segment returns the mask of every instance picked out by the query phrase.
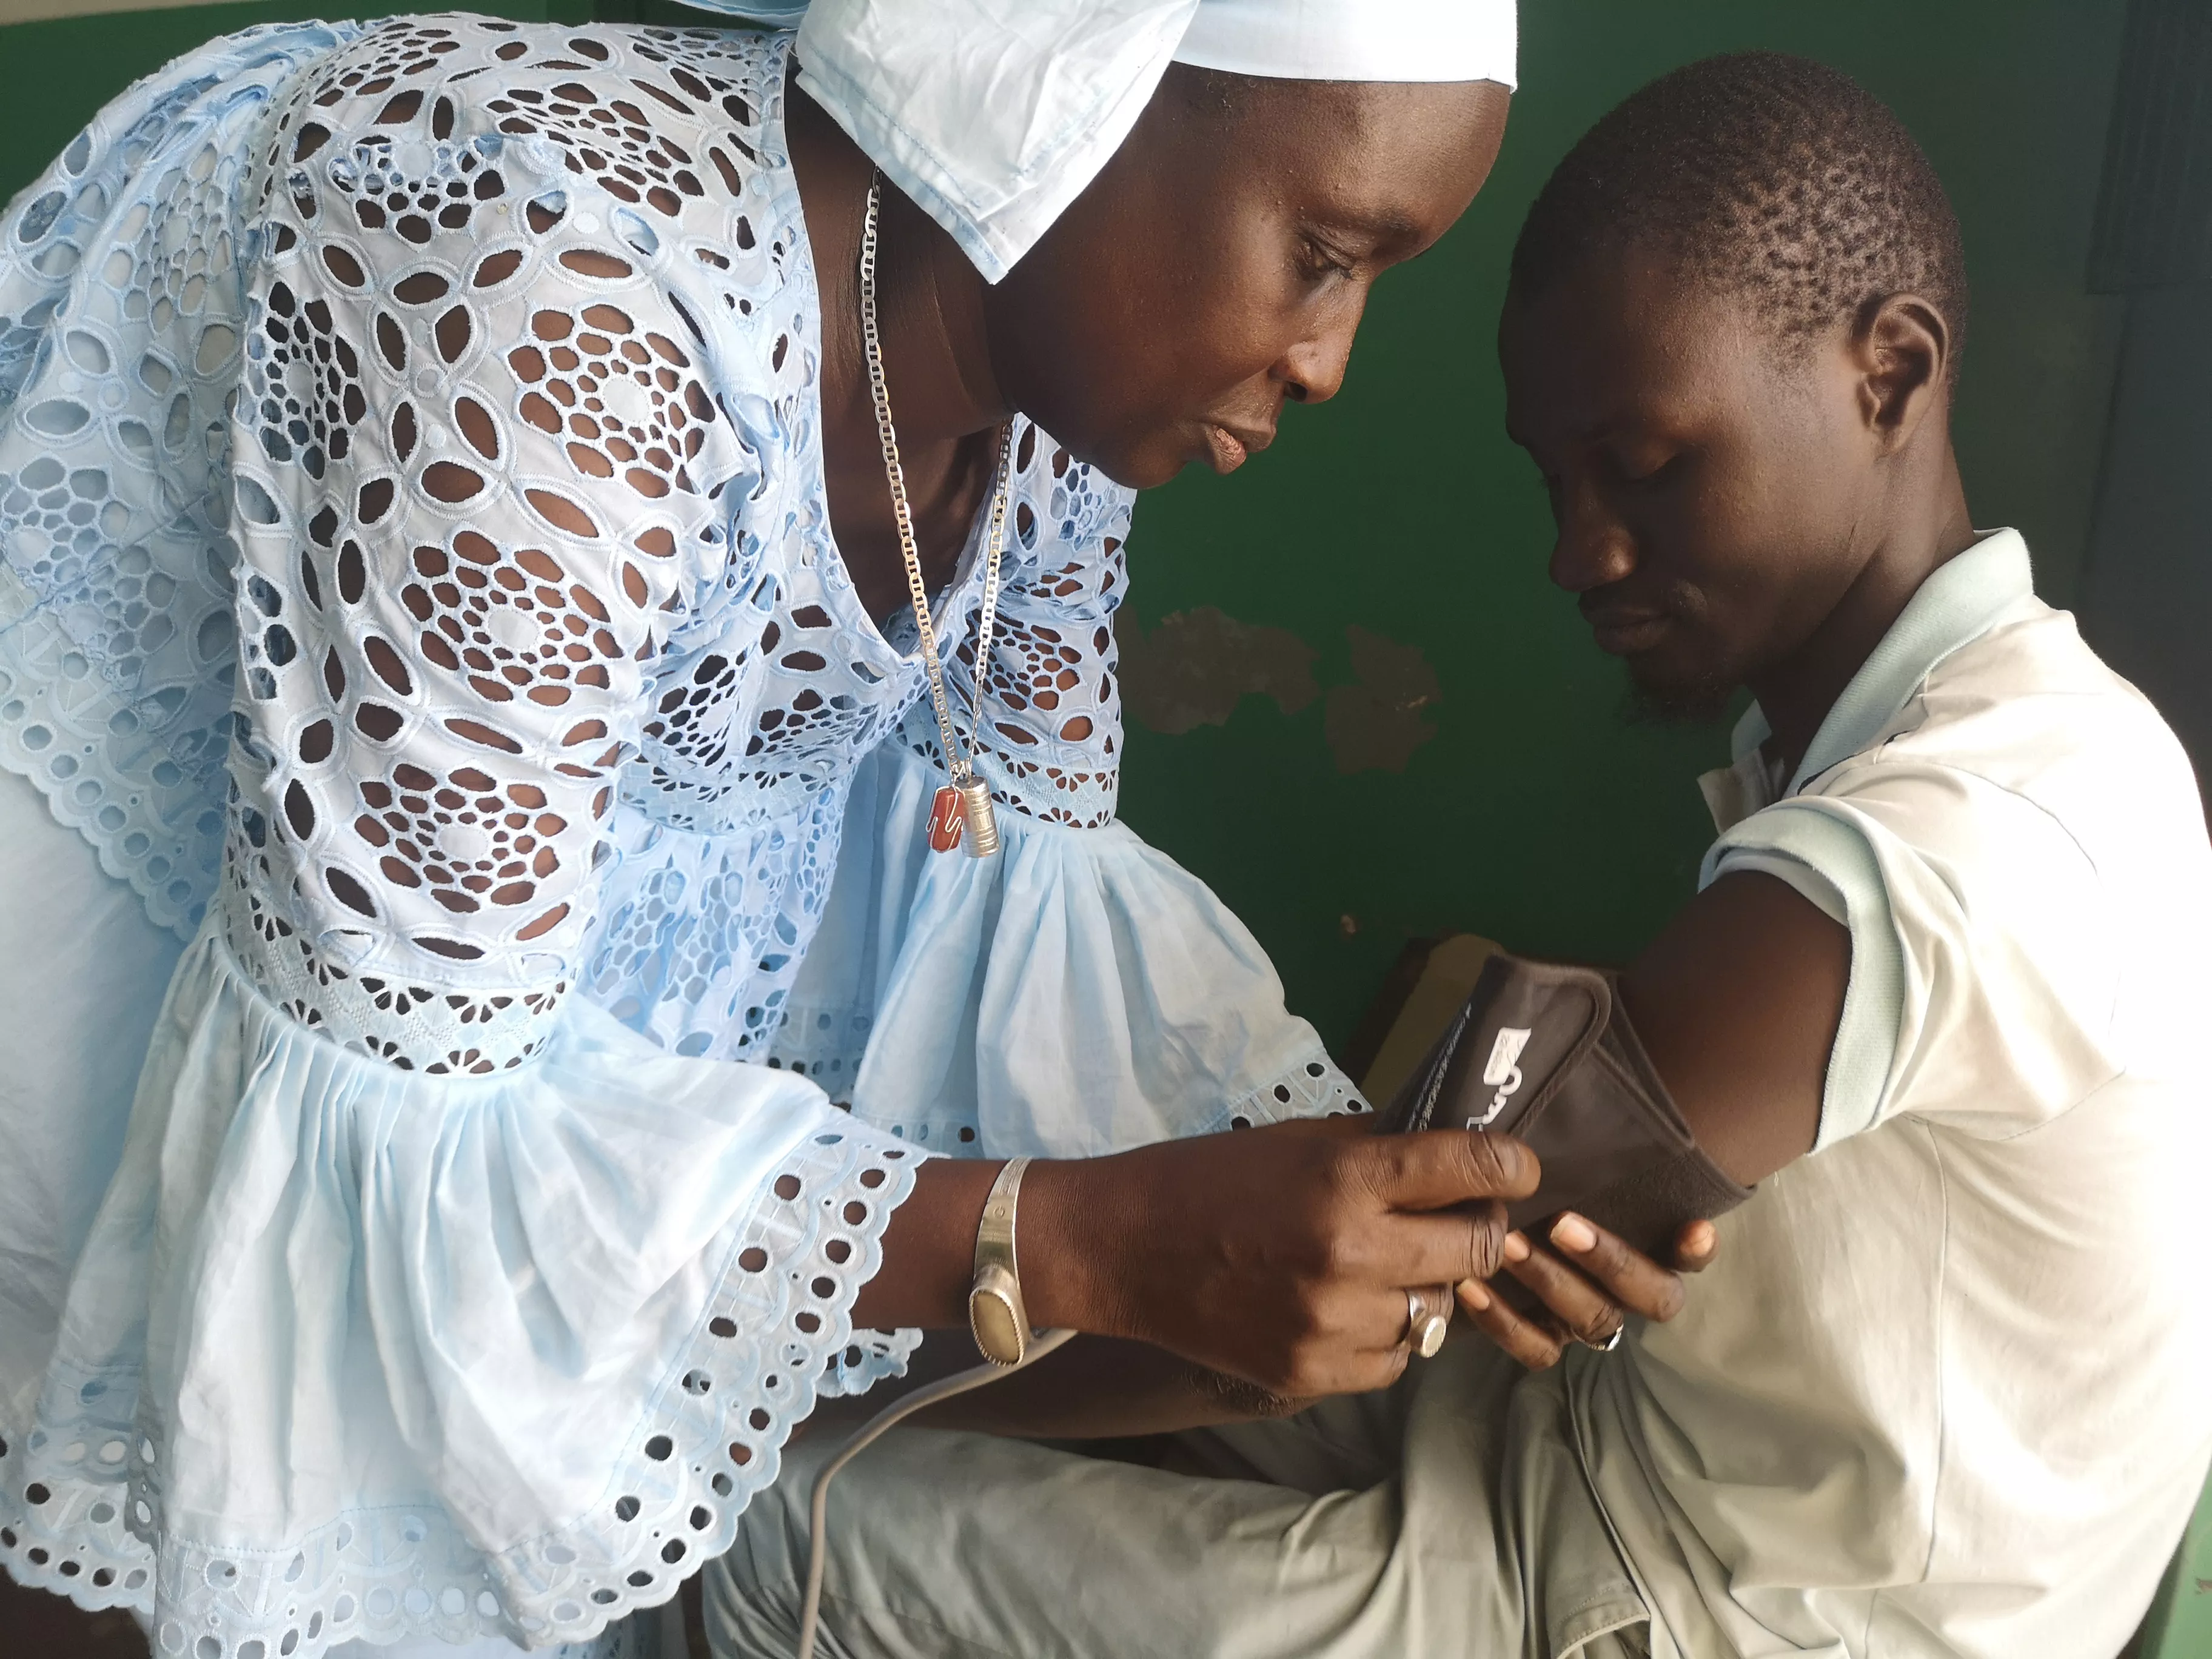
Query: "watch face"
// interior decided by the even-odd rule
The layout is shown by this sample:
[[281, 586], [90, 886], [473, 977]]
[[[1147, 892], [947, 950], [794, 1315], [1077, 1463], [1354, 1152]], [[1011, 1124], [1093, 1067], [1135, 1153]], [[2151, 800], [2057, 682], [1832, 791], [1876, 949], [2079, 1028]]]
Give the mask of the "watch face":
[[972, 1333], [981, 1352], [989, 1360], [1005, 1366], [1018, 1363], [1026, 1346], [1021, 1323], [1011, 1298], [995, 1286], [978, 1286], [971, 1294], [969, 1305]]

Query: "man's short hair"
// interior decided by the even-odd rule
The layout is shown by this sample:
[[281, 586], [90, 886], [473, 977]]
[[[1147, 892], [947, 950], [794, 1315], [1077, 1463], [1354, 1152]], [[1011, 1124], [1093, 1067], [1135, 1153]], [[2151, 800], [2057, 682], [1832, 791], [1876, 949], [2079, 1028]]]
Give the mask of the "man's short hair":
[[1692, 279], [1747, 300], [1783, 341], [1808, 345], [1893, 294], [1916, 293], [1937, 306], [1949, 326], [1952, 374], [1964, 343], [1967, 297], [1963, 246], [1952, 205], [1926, 156], [1894, 113], [1844, 73], [1805, 58], [1762, 52], [1706, 58], [1649, 83], [1600, 120], [1562, 161], [1530, 210], [1512, 256], [1512, 290], [1528, 301], [1596, 257], [1650, 250]]

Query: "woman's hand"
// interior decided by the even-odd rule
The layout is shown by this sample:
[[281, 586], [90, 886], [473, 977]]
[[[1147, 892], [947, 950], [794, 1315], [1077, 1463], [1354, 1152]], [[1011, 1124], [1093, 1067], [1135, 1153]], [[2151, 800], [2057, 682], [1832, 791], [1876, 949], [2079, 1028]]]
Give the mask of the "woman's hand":
[[1339, 1130], [1304, 1123], [1170, 1142], [1103, 1158], [1035, 1164], [1024, 1179], [1018, 1243], [1024, 1293], [1032, 1322], [1146, 1341], [1279, 1395], [1298, 1398], [1379, 1388], [1395, 1379], [1408, 1361], [1408, 1289], [1421, 1290], [1433, 1309], [1444, 1300], [1436, 1287], [1488, 1278], [1505, 1264], [1504, 1200], [1533, 1192], [1540, 1175], [1535, 1158], [1510, 1137], [1454, 1130], [1378, 1137], [1356, 1120]]
[[1571, 1340], [1606, 1348], [1620, 1332], [1629, 1312], [1662, 1322], [1679, 1313], [1686, 1294], [1680, 1274], [1702, 1271], [1717, 1251], [1717, 1233], [1710, 1220], [1688, 1223], [1677, 1236], [1674, 1267], [1670, 1270], [1571, 1211], [1553, 1220], [1547, 1249], [1516, 1231], [1504, 1241], [1505, 1270], [1537, 1296], [1549, 1311], [1534, 1318], [1514, 1310], [1485, 1285], [1470, 1280], [1459, 1285], [1459, 1302], [1472, 1321], [1510, 1355], [1533, 1370], [1555, 1364]]

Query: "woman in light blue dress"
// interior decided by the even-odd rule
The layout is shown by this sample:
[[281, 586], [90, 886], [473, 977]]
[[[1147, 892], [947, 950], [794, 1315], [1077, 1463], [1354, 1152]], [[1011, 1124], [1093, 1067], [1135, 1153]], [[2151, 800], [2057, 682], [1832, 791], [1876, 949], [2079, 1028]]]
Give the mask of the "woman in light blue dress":
[[[1369, 282], [1449, 226], [1487, 170], [1511, 73], [1510, 6], [1407, 5], [1396, 34], [1254, 0], [994, 6], [818, 6], [799, 48], [782, 33], [520, 26], [464, 16], [272, 27], [210, 43], [119, 97], [0, 219], [0, 1557], [17, 1578], [149, 1617], [158, 1654], [267, 1659], [429, 1638], [614, 1652], [615, 1625], [714, 1555], [814, 1401], [898, 1371], [925, 1325], [957, 1323], [989, 1161], [1036, 1153], [1022, 1245], [1037, 1322], [1149, 1338], [1192, 1359], [1287, 1387], [1372, 1387], [1405, 1363], [1406, 1290], [1494, 1263], [1492, 1220], [1395, 1214], [1370, 1144], [1289, 1132], [1097, 1157], [1209, 1131], [1364, 1109], [1245, 932], [1202, 887], [1114, 821], [1119, 726], [1113, 642], [1132, 490], [1204, 453], [1225, 468], [1267, 435], [1282, 401], [1333, 391]], [[1246, 266], [1127, 235], [1297, 182], [1220, 69], [1423, 83], [1418, 123], [1371, 119], [1324, 180], [1335, 219], [1211, 224]], [[882, 167], [883, 353], [959, 753], [933, 711], [863, 365], [854, 268], [873, 165]], [[949, 761], [988, 783], [1001, 847], [988, 858], [930, 850]], [[1170, 190], [1116, 149], [1189, 143], [1224, 122], [1229, 157]], [[1389, 1223], [1404, 1243], [1387, 1266], [1329, 1246]], [[1324, 123], [1358, 87], [1314, 92]]]

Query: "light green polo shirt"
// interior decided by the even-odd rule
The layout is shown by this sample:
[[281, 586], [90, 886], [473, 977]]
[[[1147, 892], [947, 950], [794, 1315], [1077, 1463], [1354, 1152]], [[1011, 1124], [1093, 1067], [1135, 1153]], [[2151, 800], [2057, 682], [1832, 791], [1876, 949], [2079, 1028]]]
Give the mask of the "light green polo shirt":
[[2070, 617], [2034, 598], [2026, 545], [2010, 531], [1990, 534], [1932, 574], [1832, 710], [1795, 776], [1772, 776], [1756, 708], [1736, 731], [1735, 765], [1703, 781], [1720, 830], [1703, 878], [1751, 869], [1780, 878], [1850, 930], [1853, 964], [1815, 1147], [1721, 1223], [1722, 1249], [1680, 1317], [1613, 1355], [1576, 1361], [1578, 1435], [1601, 1500], [1668, 1636], [1690, 1655], [1789, 1652], [1960, 1659], [2114, 1654], [2150, 1596], [2212, 1458], [2212, 1370], [2194, 1248], [2212, 1158], [2212, 1079], [2198, 1035], [2212, 1006], [2212, 854], [2188, 761], [2154, 709], [2083, 645]]

